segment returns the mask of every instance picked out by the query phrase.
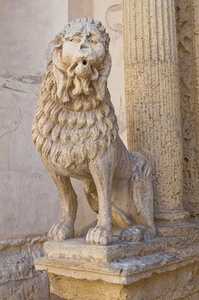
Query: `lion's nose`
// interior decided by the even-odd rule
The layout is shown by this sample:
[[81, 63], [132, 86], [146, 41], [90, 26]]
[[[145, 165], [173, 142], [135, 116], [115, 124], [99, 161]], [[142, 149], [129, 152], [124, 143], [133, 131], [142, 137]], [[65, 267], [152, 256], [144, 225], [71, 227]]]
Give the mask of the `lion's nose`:
[[89, 44], [87, 43], [83, 43], [80, 45], [80, 49], [89, 49]]

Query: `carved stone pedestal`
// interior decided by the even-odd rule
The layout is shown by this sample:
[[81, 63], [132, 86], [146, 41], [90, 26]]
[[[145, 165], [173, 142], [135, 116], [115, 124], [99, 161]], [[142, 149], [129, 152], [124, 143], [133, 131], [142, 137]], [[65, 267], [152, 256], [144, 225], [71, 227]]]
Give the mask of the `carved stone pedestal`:
[[47, 270], [51, 284], [51, 300], [76, 299], [96, 300], [101, 299], [139, 299], [198, 299], [199, 295], [199, 235], [192, 232], [189, 236], [185, 236], [181, 231], [181, 236], [173, 237], [158, 237], [149, 242], [127, 243], [115, 241], [112, 245], [106, 246], [99, 246], [86, 244], [84, 238], [69, 240], [60, 242], [52, 241], [45, 243], [45, 257], [35, 260], [36, 270]]

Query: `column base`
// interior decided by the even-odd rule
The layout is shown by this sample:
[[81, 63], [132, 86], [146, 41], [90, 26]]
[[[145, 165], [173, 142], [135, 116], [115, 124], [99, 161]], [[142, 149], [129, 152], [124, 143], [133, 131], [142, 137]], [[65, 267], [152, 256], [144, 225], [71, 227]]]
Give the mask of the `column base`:
[[191, 234], [187, 236], [163, 237], [157, 237], [150, 241], [134, 243], [130, 242], [120, 242], [115, 240], [112, 245], [104, 246], [90, 245], [86, 243], [84, 238], [74, 239], [60, 242], [54, 241], [45, 242], [45, 257], [35, 260], [35, 265], [37, 270], [43, 270], [47, 271], [51, 282], [51, 299], [61, 300], [84, 299], [88, 300], [109, 299], [121, 300], [128, 299], [180, 299], [183, 297], [193, 295], [198, 299], [199, 291], [199, 234]]
[[156, 209], [154, 212], [154, 219], [156, 223], [173, 223], [184, 222], [189, 219], [190, 214], [182, 208], [177, 209], [177, 208], [175, 209], [170, 209], [167, 211], [164, 209], [160, 210]]
[[173, 224], [165, 223], [156, 223], [156, 232], [157, 236], [162, 236], [174, 237], [179, 236], [177, 237], [188, 236], [190, 235], [194, 237], [194, 236], [199, 234], [199, 227], [197, 224], [190, 222], [183, 222], [179, 223], [171, 223]]

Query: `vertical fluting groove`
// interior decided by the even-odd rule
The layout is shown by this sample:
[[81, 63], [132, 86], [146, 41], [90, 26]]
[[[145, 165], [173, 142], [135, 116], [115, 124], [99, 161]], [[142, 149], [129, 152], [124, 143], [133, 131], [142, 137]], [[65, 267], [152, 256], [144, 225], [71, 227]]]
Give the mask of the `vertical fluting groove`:
[[[137, 19], [135, 16], [134, 21], [135, 26], [134, 31], [134, 43], [136, 43], [137, 29]], [[136, 46], [134, 52], [135, 50], [135, 58], [134, 58], [136, 63], [137, 63], [137, 59], [138, 61], [137, 56], [137, 48]], [[136, 17], [136, 0], [134, 0], [135, 15]]]
[[145, 52], [144, 41], [145, 43], [144, 34], [144, 28], [143, 23], [144, 25], [144, 19], [143, 15], [144, 13], [143, 4], [143, 0], [141, 0], [141, 17], [142, 31], [142, 54], [143, 60], [144, 62], [146, 58], [145, 56]]
[[173, 211], [180, 208], [183, 212], [181, 192], [182, 190], [182, 177], [181, 160], [182, 150], [181, 139], [179, 135], [180, 130], [180, 121], [179, 108], [180, 104], [179, 93], [178, 76], [177, 53], [175, 31], [175, 17], [174, 4], [173, 0], [150, 0], [146, 1], [140, 0], [124, 0], [124, 45], [126, 78], [125, 83], [127, 115], [127, 124], [128, 144], [131, 150], [137, 150], [143, 152], [151, 158], [153, 168], [154, 190], [154, 200], [157, 212], [163, 214], [168, 211], [168, 208]]
[[155, 2], [155, 18], [156, 32], [157, 46], [157, 60], [160, 60], [160, 57], [159, 52], [161, 47], [158, 47], [158, 45], [160, 45], [159, 37], [158, 28], [158, 17], [157, 19], [158, 13], [157, 2]]
[[167, 24], [168, 34], [167, 32], [168, 40], [168, 47], [169, 45], [168, 54], [168, 60], [172, 61], [175, 50], [173, 52], [172, 50], [172, 46], [174, 42], [174, 40], [171, 35], [172, 35], [172, 30], [173, 30], [172, 26], [173, 24], [169, 22], [171, 21], [170, 18], [169, 8], [171, 4], [171, 1], [169, 0], [167, 0], [168, 4], [167, 2], [166, 8], [167, 12], [166, 16]]
[[[150, 15], [151, 14], [150, 7], [150, 0], [148, 0], [148, 17], [149, 15], [148, 24], [149, 38], [149, 44], [150, 46], [152, 41], [151, 36], [151, 25], [150, 18], [151, 20]], [[152, 52], [151, 54], [152, 48], [151, 47], [147, 47], [150, 49], [149, 52], [150, 54], [149, 59], [151, 62], [152, 58]]]
[[[166, 42], [166, 37], [164, 23], [165, 18], [164, 7], [164, 1], [161, 1], [161, 6], [162, 16], [161, 21], [162, 29], [163, 41], [163, 45], [166, 45], [167, 41]], [[163, 55], [163, 61], [166, 61], [166, 50], [164, 46]]]

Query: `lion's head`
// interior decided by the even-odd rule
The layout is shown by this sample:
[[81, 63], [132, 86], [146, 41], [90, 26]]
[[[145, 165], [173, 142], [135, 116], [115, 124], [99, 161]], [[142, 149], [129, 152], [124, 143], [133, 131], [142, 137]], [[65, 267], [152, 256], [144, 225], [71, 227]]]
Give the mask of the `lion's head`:
[[55, 46], [52, 58], [49, 62], [45, 76], [46, 84], [48, 89], [59, 104], [66, 104], [79, 95], [94, 96], [97, 103], [103, 100], [106, 92], [106, 86], [107, 78], [110, 72], [111, 64], [111, 58], [109, 52], [109, 43], [110, 39], [101, 22], [96, 22], [92, 19], [83, 18], [81, 19], [76, 19], [68, 24], [63, 31], [60, 32], [55, 39]]
[[77, 19], [69, 23], [65, 28], [55, 39], [55, 46], [52, 57], [48, 63], [41, 88], [36, 114], [32, 129], [32, 137], [36, 147], [42, 157], [65, 167], [76, 166], [87, 159], [94, 159], [97, 154], [103, 154], [108, 148], [110, 144], [115, 142], [118, 130], [117, 121], [114, 110], [107, 87], [107, 78], [110, 72], [111, 66], [111, 58], [109, 52], [109, 43], [110, 39], [100, 21], [95, 23], [93, 19], [82, 18], [84, 19]]

